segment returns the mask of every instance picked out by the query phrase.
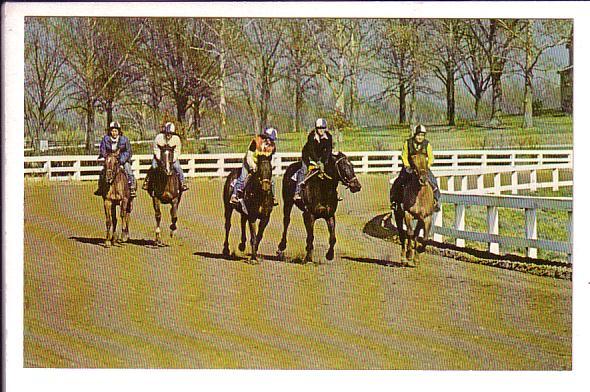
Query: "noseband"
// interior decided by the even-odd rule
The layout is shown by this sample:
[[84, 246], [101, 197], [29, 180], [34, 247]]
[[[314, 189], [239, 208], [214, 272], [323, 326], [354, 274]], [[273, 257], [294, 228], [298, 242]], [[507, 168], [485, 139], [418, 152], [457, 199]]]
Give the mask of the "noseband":
[[337, 173], [339, 178], [342, 182], [345, 187], [349, 188], [352, 181], [353, 181], [357, 178], [355, 174], [351, 179], [347, 179], [341, 175], [339, 164], [342, 160], [346, 158], [346, 156], [342, 156], [335, 161], [335, 165]]

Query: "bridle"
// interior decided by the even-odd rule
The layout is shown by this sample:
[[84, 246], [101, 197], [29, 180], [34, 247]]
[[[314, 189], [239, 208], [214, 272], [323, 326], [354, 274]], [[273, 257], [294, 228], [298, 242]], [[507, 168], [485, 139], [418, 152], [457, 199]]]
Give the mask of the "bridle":
[[335, 161], [335, 163], [336, 171], [340, 180], [346, 188], [350, 188], [352, 182], [356, 179], [357, 179], [356, 174], [352, 177], [353, 178], [348, 179], [343, 176], [342, 175], [340, 171], [339, 164], [343, 159], [347, 159], [345, 155], [343, 155]]
[[[105, 180], [106, 178], [108, 184], [111, 184], [114, 180], [119, 172], [121, 168], [121, 166], [118, 161], [117, 157], [113, 158], [116, 160], [114, 169], [108, 169], [105, 167]], [[105, 166], [106, 166], [106, 160], [105, 162]]]

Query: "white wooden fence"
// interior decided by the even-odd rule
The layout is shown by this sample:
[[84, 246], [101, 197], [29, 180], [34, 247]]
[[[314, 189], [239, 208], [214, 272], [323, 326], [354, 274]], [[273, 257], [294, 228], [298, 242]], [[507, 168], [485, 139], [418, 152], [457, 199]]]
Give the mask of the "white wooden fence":
[[[465, 175], [476, 170], [488, 173], [500, 170], [521, 172], [527, 170], [534, 172], [543, 169], [553, 168], [557, 170], [561, 167], [572, 167], [572, 150], [566, 150], [464, 150], [462, 151], [440, 151], [435, 153], [435, 162], [432, 170], [436, 175], [451, 176]], [[95, 156], [37, 156], [24, 158], [24, 173], [26, 177], [45, 177], [51, 180], [96, 180], [102, 167], [100, 160]], [[180, 160], [186, 177], [225, 177], [231, 169], [240, 167], [244, 154], [199, 154], [183, 155]], [[346, 154], [353, 162], [356, 173], [389, 173], [396, 172], [401, 168], [400, 151], [386, 151], [384, 152], [351, 152]], [[278, 175], [283, 173], [287, 166], [301, 158], [299, 153], [276, 153], [273, 160], [274, 173]], [[132, 161], [132, 167], [137, 178], [144, 178], [151, 163], [151, 155], [135, 155]]]

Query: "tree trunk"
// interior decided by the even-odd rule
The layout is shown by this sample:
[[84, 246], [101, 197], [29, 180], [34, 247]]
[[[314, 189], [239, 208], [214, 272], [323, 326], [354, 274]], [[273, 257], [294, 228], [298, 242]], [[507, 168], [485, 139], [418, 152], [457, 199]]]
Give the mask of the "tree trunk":
[[474, 96], [475, 100], [474, 106], [475, 118], [476, 121], [480, 119], [480, 104], [482, 97], [482, 93], [478, 91]]
[[112, 100], [107, 100], [105, 103], [105, 109], [107, 117], [107, 128], [113, 120], [113, 104]]
[[[186, 113], [188, 108], [188, 98], [183, 96], [177, 96], [176, 99], [176, 106], [177, 116], [176, 118], [178, 123], [174, 125], [176, 125], [176, 132], [179, 133], [178, 131], [182, 129], [182, 125], [185, 121], [186, 117]], [[186, 135], [182, 135], [180, 136], [186, 137]]]
[[86, 134], [85, 147], [86, 153], [90, 154], [94, 152], [94, 143], [95, 139], [94, 128], [94, 104], [91, 99], [86, 102]]
[[[218, 82], [219, 100], [219, 104], [218, 106], [220, 115], [219, 122], [219, 135], [220, 139], [225, 139], [227, 136], [227, 132], [226, 128], [227, 124], [227, 113], [226, 115], [227, 108], [225, 92], [226, 62], [225, 50], [222, 50], [219, 57], [220, 65], [220, 77]], [[223, 47], [223, 40], [222, 45]]]
[[193, 122], [193, 130], [194, 136], [195, 138], [199, 138], [200, 134], [201, 123], [201, 119], [200, 106], [201, 102], [198, 100], [194, 101], [192, 106]]
[[491, 116], [490, 117], [491, 120], [498, 120], [502, 112], [501, 106], [502, 104], [502, 85], [501, 80], [503, 69], [503, 63], [497, 61], [493, 63], [491, 75], [492, 89]]
[[449, 126], [455, 126], [455, 83], [454, 74], [453, 70], [451, 65], [451, 67], [447, 67], [446, 72], [446, 89], [447, 111], [447, 122]]
[[301, 120], [303, 100], [303, 92], [302, 88], [298, 85], [296, 89], [295, 100], [295, 108], [294, 123], [294, 127], [293, 131], [296, 132], [300, 129], [301, 129]]
[[533, 96], [532, 73], [532, 61], [531, 44], [532, 40], [531, 25], [532, 21], [528, 20], [526, 26], [526, 47], [525, 80], [525, 88], [523, 108], [524, 109], [523, 128], [533, 128], [533, 111], [532, 100]]
[[399, 124], [404, 124], [406, 121], [406, 99], [407, 93], [405, 84], [402, 82], [400, 82], [399, 89]]

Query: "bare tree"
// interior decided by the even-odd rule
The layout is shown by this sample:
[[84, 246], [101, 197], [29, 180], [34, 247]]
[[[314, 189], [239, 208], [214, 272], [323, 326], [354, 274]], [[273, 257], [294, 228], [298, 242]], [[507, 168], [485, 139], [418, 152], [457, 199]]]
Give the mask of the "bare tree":
[[433, 34], [432, 39], [426, 42], [432, 49], [432, 55], [429, 60], [429, 64], [436, 78], [442, 82], [445, 88], [447, 109], [447, 124], [451, 126], [455, 125], [455, 82], [461, 78], [459, 71], [463, 62], [463, 40], [465, 27], [461, 20], [454, 19], [434, 19], [427, 22], [428, 26]]
[[[480, 104], [484, 94], [491, 85], [491, 75], [488, 71], [487, 62], [487, 58], [484, 49], [480, 44], [480, 40], [475, 35], [475, 30], [471, 28], [466, 28], [464, 37], [465, 45], [465, 49], [463, 67], [463, 71], [461, 77], [467, 90], [474, 98], [474, 114], [477, 121], [480, 117]], [[465, 26], [475, 21], [461, 21]]]
[[538, 65], [542, 55], [549, 49], [560, 45], [564, 45], [568, 42], [571, 29], [571, 21], [563, 20], [535, 20], [528, 19], [522, 21], [518, 24], [510, 24], [500, 20], [499, 23], [513, 39], [515, 49], [517, 53], [511, 57], [511, 62], [513, 62], [520, 71], [524, 77], [523, 124], [524, 129], [533, 127], [533, 93], [534, 89], [533, 84], [534, 70]]
[[25, 124], [34, 149], [38, 152], [40, 136], [47, 137], [51, 127], [54, 123], [56, 114], [63, 100], [63, 91], [68, 82], [67, 77], [60, 72], [65, 60], [50, 26], [51, 20], [44, 18], [26, 18], [25, 23]]

